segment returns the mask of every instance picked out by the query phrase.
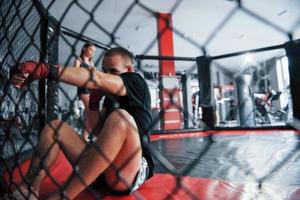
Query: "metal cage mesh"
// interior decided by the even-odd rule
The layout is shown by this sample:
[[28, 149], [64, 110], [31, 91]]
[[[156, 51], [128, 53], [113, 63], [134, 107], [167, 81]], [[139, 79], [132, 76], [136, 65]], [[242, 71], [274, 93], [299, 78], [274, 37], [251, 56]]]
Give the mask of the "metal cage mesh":
[[[68, 2], [65, 11], [61, 14], [61, 18], [55, 19], [50, 16], [51, 7], [57, 1], [50, 1], [47, 5], [35, 0], [18, 0], [14, 1], [2, 0], [0, 4], [0, 58], [1, 62], [0, 75], [0, 122], [1, 174], [5, 173], [12, 177], [11, 169], [16, 168], [34, 152], [41, 157], [41, 162], [45, 161], [46, 153], [37, 152], [37, 141], [43, 126], [50, 121], [57, 118], [69, 124], [81, 135], [84, 131], [84, 111], [74, 86], [49, 80], [30, 83], [28, 87], [22, 90], [15, 89], [10, 83], [10, 74], [13, 66], [27, 60], [39, 60], [66, 66], [71, 66], [85, 41], [93, 41], [97, 48], [97, 52], [94, 58], [95, 65], [99, 66], [103, 55], [110, 47], [121, 46], [120, 27], [126, 26], [129, 17], [133, 11], [139, 10], [147, 13], [151, 17], [155, 18], [158, 13], [142, 1], [130, 1], [126, 7], [122, 8], [123, 13], [111, 19], [114, 23], [109, 27], [105, 27], [100, 21], [108, 19], [95, 19], [95, 15], [107, 1], [98, 1], [89, 7], [77, 0]], [[192, 37], [188, 37], [176, 27], [172, 27], [175, 37], [181, 37], [184, 42], [189, 44], [199, 52], [199, 57], [185, 57], [149, 55], [157, 45], [157, 36], [152, 39], [149, 44], [145, 44], [139, 55], [135, 55], [137, 72], [143, 76], [151, 87], [156, 88], [157, 99], [154, 104], [163, 100], [159, 98], [158, 91], [164, 87], [158, 69], [159, 62], [165, 61], [190, 62], [188, 70], [176, 72], [175, 76], [178, 80], [178, 86], [167, 92], [169, 104], [164, 107], [154, 111], [152, 129], [160, 129], [152, 132], [169, 132], [162, 129], [160, 124], [165, 123], [159, 118], [170, 109], [175, 109], [179, 111], [181, 120], [180, 129], [213, 129], [196, 144], [198, 154], [193, 156], [187, 161], [179, 161], [172, 157], [160, 141], [154, 141], [148, 146], [155, 160], [156, 172], [163, 172], [177, 176], [177, 185], [165, 199], [172, 199], [172, 195], [181, 190], [188, 194], [191, 199], [200, 199], [185, 185], [182, 176], [195, 176], [196, 170], [202, 170], [210, 166], [217, 166], [211, 168], [207, 174], [202, 174], [201, 177], [222, 177], [222, 172], [227, 170], [226, 164], [218, 163], [211, 159], [212, 154], [229, 155], [238, 149], [228, 147], [225, 152], [217, 152], [216, 145], [226, 146], [226, 139], [215, 137], [217, 126], [222, 128], [233, 126], [227, 122], [236, 123], [236, 127], [263, 127], [273, 125], [270, 121], [280, 119], [279, 125], [286, 126], [292, 118], [293, 111], [289, 82], [281, 88], [287, 97], [288, 107], [284, 111], [282, 106], [272, 111], [281, 113], [265, 115], [259, 111], [259, 105], [254, 102], [253, 91], [260, 92], [259, 81], [253, 82], [251, 88], [244, 75], [248, 75], [253, 79], [259, 79], [276, 68], [276, 62], [284, 62], [282, 57], [278, 59], [269, 60], [263, 63], [248, 63], [240, 72], [231, 72], [217, 62], [222, 59], [231, 59], [251, 51], [246, 51], [218, 56], [210, 56], [206, 49], [214, 40], [222, 29], [235, 17], [236, 13], [241, 12], [277, 32], [286, 36], [286, 42], [293, 42], [293, 33], [299, 24], [295, 24], [293, 31], [288, 31], [262, 17], [243, 5], [242, 1], [232, 1], [233, 8], [220, 22], [202, 44]], [[258, 191], [250, 198], [257, 199], [262, 196], [267, 199], [272, 199], [272, 194], [267, 192], [263, 193], [262, 184], [266, 182], [281, 169], [286, 167], [286, 163], [295, 158], [298, 152], [298, 143], [293, 148], [265, 171], [263, 175], [259, 175], [247, 164], [248, 160], [231, 158], [234, 167], [240, 170], [243, 175], [247, 174], [258, 186]], [[86, 23], [81, 27], [81, 31], [73, 31], [61, 25], [72, 9], [77, 9], [78, 13], [85, 16]], [[92, 144], [84, 148], [83, 153], [71, 162], [73, 169], [72, 175], [77, 177], [84, 187], [89, 186], [82, 177], [77, 167], [85, 152], [91, 149], [99, 153], [104, 160], [108, 160], [105, 154], [96, 144]], [[5, 180], [2, 175], [1, 182], [4, 187], [5, 193], [9, 193], [12, 187], [19, 188], [12, 178]], [[199, 83], [195, 86], [199, 89], [192, 94], [184, 93], [187, 88], [187, 76]], [[85, 30], [90, 27], [96, 28], [103, 41], [98, 41], [85, 35]], [[51, 175], [49, 169], [43, 168], [50, 179], [61, 193], [62, 197], [65, 197], [64, 191], [67, 186], [61, 186]], [[186, 107], [186, 95], [193, 95], [193, 109], [192, 113]], [[222, 73], [223, 82], [215, 78], [207, 79], [207, 73]], [[157, 61], [156, 71], [149, 71], [148, 60], [153, 60]], [[184, 1], [176, 1], [169, 12], [174, 13]], [[232, 113], [223, 113], [222, 108], [225, 104], [232, 108]], [[232, 92], [235, 82], [243, 82], [237, 92]], [[51, 126], [55, 133], [59, 133], [61, 124], [55, 124]], [[57, 137], [52, 145], [58, 144], [63, 152], [67, 153]], [[269, 48], [252, 50], [263, 55]], [[93, 196], [97, 199], [101, 199], [101, 195], [90, 189]], [[274, 46], [273, 50], [279, 49], [284, 50], [285, 45]], [[137, 199], [144, 199], [140, 194], [134, 194]], [[238, 138], [230, 138], [238, 143]], [[223, 102], [231, 98], [232, 101]], [[246, 89], [251, 90], [248, 94]], [[45, 152], [50, 151], [51, 147]]]

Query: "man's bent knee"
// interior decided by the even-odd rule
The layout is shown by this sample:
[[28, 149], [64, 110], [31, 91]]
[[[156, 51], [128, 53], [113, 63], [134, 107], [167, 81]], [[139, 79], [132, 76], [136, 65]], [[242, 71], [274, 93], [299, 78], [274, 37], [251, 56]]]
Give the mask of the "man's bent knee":
[[60, 130], [58, 129], [62, 126], [63, 122], [61, 120], [57, 119], [53, 120], [46, 124], [47, 125], [43, 128], [48, 129], [52, 130], [51, 129], [54, 131], [54, 132]]
[[127, 130], [128, 128], [132, 128], [137, 130], [137, 126], [134, 119], [126, 110], [122, 109], [116, 109], [115, 111], [111, 112], [107, 119], [108, 124], [109, 123], [113, 123], [117, 126], [122, 130], [126, 129]]
[[58, 119], [54, 119], [56, 120], [53, 120], [46, 124], [42, 132], [40, 133], [43, 134], [47, 137], [51, 137], [52, 139], [57, 138], [58, 138], [58, 137], [62, 132], [60, 131], [65, 123], [62, 121]]

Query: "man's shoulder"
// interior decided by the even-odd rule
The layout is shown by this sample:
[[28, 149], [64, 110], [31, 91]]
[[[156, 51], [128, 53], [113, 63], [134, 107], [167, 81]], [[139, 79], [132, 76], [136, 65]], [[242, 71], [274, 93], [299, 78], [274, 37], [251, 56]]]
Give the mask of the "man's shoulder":
[[127, 73], [123, 73], [119, 76], [123, 77], [127, 77], [131, 79], [139, 79], [145, 81], [145, 80], [139, 73], [133, 72], [125, 72]]
[[129, 86], [133, 88], [138, 88], [140, 90], [145, 90], [145, 88], [148, 88], [148, 85], [146, 81], [139, 73], [133, 72], [127, 72], [122, 74], [121, 73], [121, 77], [125, 86]]

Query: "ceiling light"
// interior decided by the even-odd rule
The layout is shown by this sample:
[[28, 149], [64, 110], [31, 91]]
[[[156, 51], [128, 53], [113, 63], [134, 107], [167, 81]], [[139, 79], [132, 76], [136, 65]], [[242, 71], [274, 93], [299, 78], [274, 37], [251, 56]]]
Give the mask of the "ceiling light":
[[248, 64], [253, 62], [253, 55], [249, 53], [248, 52], [245, 56], [245, 64]]

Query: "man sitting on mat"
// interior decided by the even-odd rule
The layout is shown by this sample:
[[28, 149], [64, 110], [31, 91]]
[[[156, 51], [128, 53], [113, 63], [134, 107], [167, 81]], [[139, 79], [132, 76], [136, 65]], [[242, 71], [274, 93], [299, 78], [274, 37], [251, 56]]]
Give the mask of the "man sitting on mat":
[[[144, 79], [138, 74], [133, 72], [133, 55], [127, 50], [120, 47], [109, 49], [105, 54], [102, 63], [103, 72], [92, 68], [87, 69], [81, 68], [56, 66], [36, 61], [29, 61], [19, 64], [14, 71], [12, 78], [12, 82], [17, 88], [21, 88], [33, 81], [43, 78], [58, 80], [79, 87], [84, 87], [92, 89], [89, 106], [93, 113], [89, 115], [93, 128], [93, 133], [97, 138], [94, 143], [89, 144], [67, 124], [59, 120], [53, 120], [45, 126], [40, 134], [36, 150], [32, 158], [31, 164], [22, 184], [13, 191], [13, 196], [17, 199], [38, 199], [40, 185], [47, 175], [47, 171], [58, 157], [59, 150], [62, 150], [73, 167], [73, 173], [63, 186], [64, 190], [52, 194], [47, 200], [62, 199], [73, 199], [90, 184], [105, 186], [110, 193], [121, 194], [129, 194], [138, 188], [142, 183], [153, 175], [153, 163], [150, 152], [147, 147], [152, 120], [150, 113], [151, 101], [149, 89]], [[105, 95], [103, 109], [99, 113], [99, 101]]]

